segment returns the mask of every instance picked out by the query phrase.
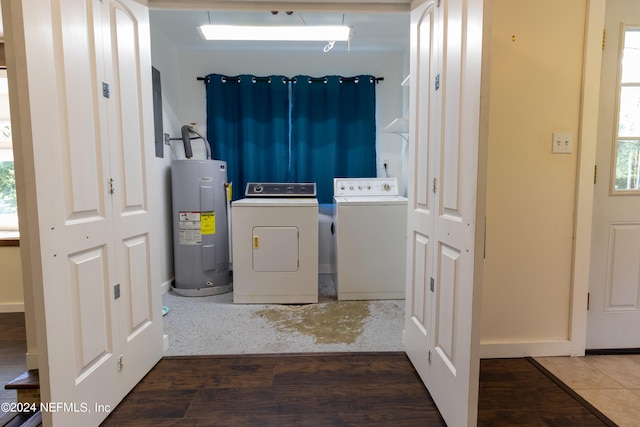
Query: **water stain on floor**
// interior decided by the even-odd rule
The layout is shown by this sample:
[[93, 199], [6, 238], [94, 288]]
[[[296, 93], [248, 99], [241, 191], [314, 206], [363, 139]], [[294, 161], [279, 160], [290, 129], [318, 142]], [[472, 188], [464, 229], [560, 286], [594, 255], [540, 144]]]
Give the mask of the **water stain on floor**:
[[341, 301], [331, 304], [322, 303], [299, 306], [280, 305], [257, 311], [254, 315], [265, 319], [274, 325], [279, 330], [283, 332], [296, 332], [313, 337], [317, 344], [354, 343], [364, 330], [364, 323], [370, 314], [369, 301]]

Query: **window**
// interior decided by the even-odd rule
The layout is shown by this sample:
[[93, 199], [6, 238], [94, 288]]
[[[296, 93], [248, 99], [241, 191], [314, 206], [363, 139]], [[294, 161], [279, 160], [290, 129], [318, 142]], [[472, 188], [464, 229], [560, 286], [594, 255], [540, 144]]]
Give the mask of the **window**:
[[17, 206], [14, 163], [13, 156], [9, 108], [8, 87], [7, 83], [6, 70], [0, 70], [0, 231], [17, 231], [18, 227]]
[[640, 192], [640, 27], [625, 27], [619, 74], [620, 78], [618, 97], [618, 124], [616, 134], [616, 160], [614, 192]]

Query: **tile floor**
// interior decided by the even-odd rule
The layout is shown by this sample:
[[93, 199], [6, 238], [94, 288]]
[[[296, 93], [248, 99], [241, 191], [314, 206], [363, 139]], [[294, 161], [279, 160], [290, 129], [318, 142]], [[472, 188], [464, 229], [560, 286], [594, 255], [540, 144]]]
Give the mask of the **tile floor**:
[[538, 362], [572, 389], [617, 424], [621, 427], [630, 426], [638, 426], [640, 422], [640, 355], [615, 355], [595, 356], [580, 357], [539, 357], [534, 359]]

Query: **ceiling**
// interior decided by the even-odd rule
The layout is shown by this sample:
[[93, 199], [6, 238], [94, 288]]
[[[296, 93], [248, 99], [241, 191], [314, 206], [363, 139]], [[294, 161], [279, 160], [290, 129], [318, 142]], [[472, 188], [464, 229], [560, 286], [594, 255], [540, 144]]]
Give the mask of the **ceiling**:
[[[289, 16], [284, 10], [274, 15], [270, 12], [231, 12], [180, 10], [157, 10], [151, 9], [150, 14], [151, 24], [155, 30], [162, 32], [178, 49], [216, 50], [220, 49], [265, 50], [271, 49], [286, 50], [322, 50], [327, 43], [321, 42], [231, 42], [205, 41], [197, 29], [199, 25], [211, 23], [218, 24], [271, 25], [346, 25], [352, 27], [351, 43], [337, 42], [332, 51], [405, 51], [408, 45], [409, 35], [409, 12], [350, 13], [304, 12], [294, 12]], [[0, 10], [0, 41], [4, 38]]]
[[294, 12], [288, 16], [284, 10], [274, 14], [268, 11], [258, 12], [231, 12], [180, 10], [150, 10], [151, 24], [155, 31], [160, 31], [177, 49], [218, 50], [222, 49], [241, 50], [267, 50], [271, 49], [300, 51], [317, 50], [321, 52], [327, 43], [323, 42], [267, 42], [207, 41], [202, 38], [197, 28], [201, 24], [268, 25], [345, 25], [352, 27], [350, 44], [346, 42], [337, 42], [331, 52], [346, 51], [406, 51], [409, 39], [409, 14], [404, 12], [380, 13], [337, 13], [315, 12]]

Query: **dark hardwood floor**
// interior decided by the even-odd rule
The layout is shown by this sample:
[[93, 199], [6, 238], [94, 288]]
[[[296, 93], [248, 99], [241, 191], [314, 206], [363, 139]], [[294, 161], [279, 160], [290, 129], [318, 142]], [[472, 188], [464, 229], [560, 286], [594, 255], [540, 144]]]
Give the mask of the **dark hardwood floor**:
[[5, 402], [15, 402], [16, 394], [16, 390], [5, 390], [4, 386], [26, 370], [26, 341], [24, 317], [24, 313], [0, 313], [0, 403]]
[[[109, 416], [102, 426], [397, 426], [446, 426], [430, 396], [404, 353], [344, 353], [336, 354], [172, 357], [163, 359]], [[481, 361], [481, 370], [478, 426], [600, 426], [613, 424], [595, 410], [574, 397], [551, 379], [530, 358], [485, 360]]]
[[[405, 354], [400, 353], [357, 353], [168, 357], [162, 359], [112, 412], [102, 425], [108, 426], [262, 426], [445, 426], [441, 416]], [[481, 360], [480, 372], [479, 409], [478, 426], [594, 426], [615, 425], [548, 373], [531, 358]], [[15, 327], [17, 315], [0, 314], [0, 371], [24, 356], [24, 325]]]

